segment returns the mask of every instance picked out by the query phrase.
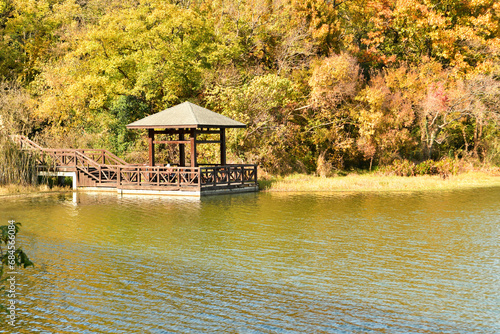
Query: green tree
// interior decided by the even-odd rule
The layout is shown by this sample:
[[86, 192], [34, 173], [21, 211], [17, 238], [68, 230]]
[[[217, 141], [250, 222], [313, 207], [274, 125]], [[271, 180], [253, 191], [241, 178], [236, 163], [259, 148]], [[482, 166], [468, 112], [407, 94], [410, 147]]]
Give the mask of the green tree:
[[4, 79], [17, 80], [27, 83], [31, 82], [41, 70], [41, 63], [52, 56], [53, 47], [59, 39], [58, 29], [71, 21], [73, 15], [78, 12], [78, 7], [73, 0], [36, 0], [32, 1], [12, 0], [5, 0], [0, 2], [0, 74]]
[[112, 9], [103, 16], [96, 25], [89, 25], [84, 34], [73, 36], [71, 51], [61, 58], [47, 64], [36, 82], [37, 92], [42, 97], [38, 113], [39, 118], [56, 126], [62, 126], [71, 132], [75, 129], [87, 129], [93, 132], [107, 132], [115, 135], [114, 124], [110, 120], [120, 114], [120, 126], [194, 96], [200, 92], [203, 72], [218, 60], [216, 44], [211, 27], [205, 19], [192, 10], [186, 9], [160, 1], [151, 1]]
[[[34, 265], [24, 251], [16, 245], [16, 238], [20, 228], [21, 223], [11, 221], [8, 225], [0, 225], [0, 258], [1, 262], [0, 267], [0, 283], [1, 281], [0, 291], [4, 291], [7, 289], [4, 285], [10, 277], [6, 275], [7, 272], [14, 271], [19, 267], [26, 268]], [[4, 305], [0, 305], [1, 308], [7, 311], [7, 309]]]

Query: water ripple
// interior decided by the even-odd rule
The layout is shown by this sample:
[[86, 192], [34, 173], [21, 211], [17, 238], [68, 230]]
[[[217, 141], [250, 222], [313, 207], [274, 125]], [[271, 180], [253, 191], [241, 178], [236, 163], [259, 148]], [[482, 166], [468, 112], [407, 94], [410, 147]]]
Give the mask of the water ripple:
[[[207, 332], [258, 333], [495, 333], [500, 331], [500, 257], [498, 243], [500, 232], [499, 188], [479, 191], [373, 194], [254, 194], [210, 197], [200, 200], [158, 197], [120, 197], [113, 194], [78, 194], [76, 200], [71, 196], [60, 195], [2, 201], [0, 220], [13, 218], [24, 223], [20, 241], [36, 263], [36, 268], [24, 270], [20, 278], [20, 333], [203, 333]], [[9, 332], [0, 326], [0, 334]]]

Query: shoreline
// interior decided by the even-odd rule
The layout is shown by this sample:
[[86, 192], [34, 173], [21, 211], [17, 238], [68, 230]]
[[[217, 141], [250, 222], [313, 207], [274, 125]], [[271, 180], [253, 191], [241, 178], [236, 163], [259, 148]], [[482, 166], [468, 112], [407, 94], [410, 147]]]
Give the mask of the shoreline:
[[[259, 191], [264, 192], [380, 192], [403, 191], [421, 191], [454, 190], [491, 187], [500, 187], [500, 174], [488, 172], [467, 172], [445, 178], [435, 175], [412, 176], [408, 177], [402, 176], [388, 176], [375, 173], [359, 174], [349, 174], [345, 176], [323, 177], [305, 174], [294, 174], [286, 176], [268, 176], [258, 180], [259, 186]], [[72, 188], [56, 186], [51, 188], [46, 185], [31, 186], [9, 185], [2, 185], [0, 189], [0, 198], [23, 196], [31, 196], [73, 192]]]
[[453, 190], [490, 187], [500, 187], [500, 175], [483, 172], [470, 172], [456, 175], [445, 178], [435, 175], [412, 176], [408, 177], [402, 176], [386, 176], [374, 173], [368, 174], [350, 174], [346, 176], [338, 176], [325, 178], [317, 176], [302, 174], [295, 174], [283, 177], [272, 177], [259, 181], [260, 191], [267, 192], [378, 192], [399, 191], [423, 191], [446, 190]]
[[0, 188], [0, 199], [3, 198], [22, 196], [34, 196], [48, 194], [53, 194], [62, 193], [73, 192], [73, 189], [66, 187], [54, 186], [51, 188], [46, 185], [29, 186], [11, 185], [2, 185]]

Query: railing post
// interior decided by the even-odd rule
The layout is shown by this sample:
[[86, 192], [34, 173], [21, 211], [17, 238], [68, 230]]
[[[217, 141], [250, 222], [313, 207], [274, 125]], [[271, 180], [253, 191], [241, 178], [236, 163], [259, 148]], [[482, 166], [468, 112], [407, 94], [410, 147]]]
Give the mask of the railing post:
[[101, 184], [102, 183], [101, 178], [101, 166], [100, 164], [98, 168], [99, 176], [99, 184]]
[[244, 177], [244, 165], [242, 165], [240, 166], [241, 170], [241, 184], [244, 185], [245, 178]]
[[231, 182], [231, 168], [232, 168], [231, 166], [227, 166], [227, 181], [228, 187], [230, 186]]
[[201, 168], [197, 168], [196, 171], [198, 178], [198, 189], [201, 193], [202, 184], [201, 179]]
[[177, 183], [177, 184], [180, 190], [181, 180], [180, 168], [178, 167], [176, 171]]
[[216, 178], [217, 180], [217, 168], [219, 167], [215, 166], [213, 168], [213, 186], [216, 187], [217, 182]]
[[137, 185], [140, 186], [141, 175], [140, 172], [139, 167], [136, 167], [137, 177]]
[[117, 187], [121, 185], [121, 167], [118, 167], [117, 174], [118, 172], [117, 177]]

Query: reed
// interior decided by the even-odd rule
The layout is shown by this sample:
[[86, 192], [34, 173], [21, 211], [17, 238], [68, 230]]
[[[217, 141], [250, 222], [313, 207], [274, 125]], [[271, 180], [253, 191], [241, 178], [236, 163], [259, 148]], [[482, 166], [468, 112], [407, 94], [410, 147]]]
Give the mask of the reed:
[[7, 136], [0, 134], [0, 185], [7, 185], [9, 184], [25, 186], [33, 185], [37, 185], [37, 153], [23, 150]]

